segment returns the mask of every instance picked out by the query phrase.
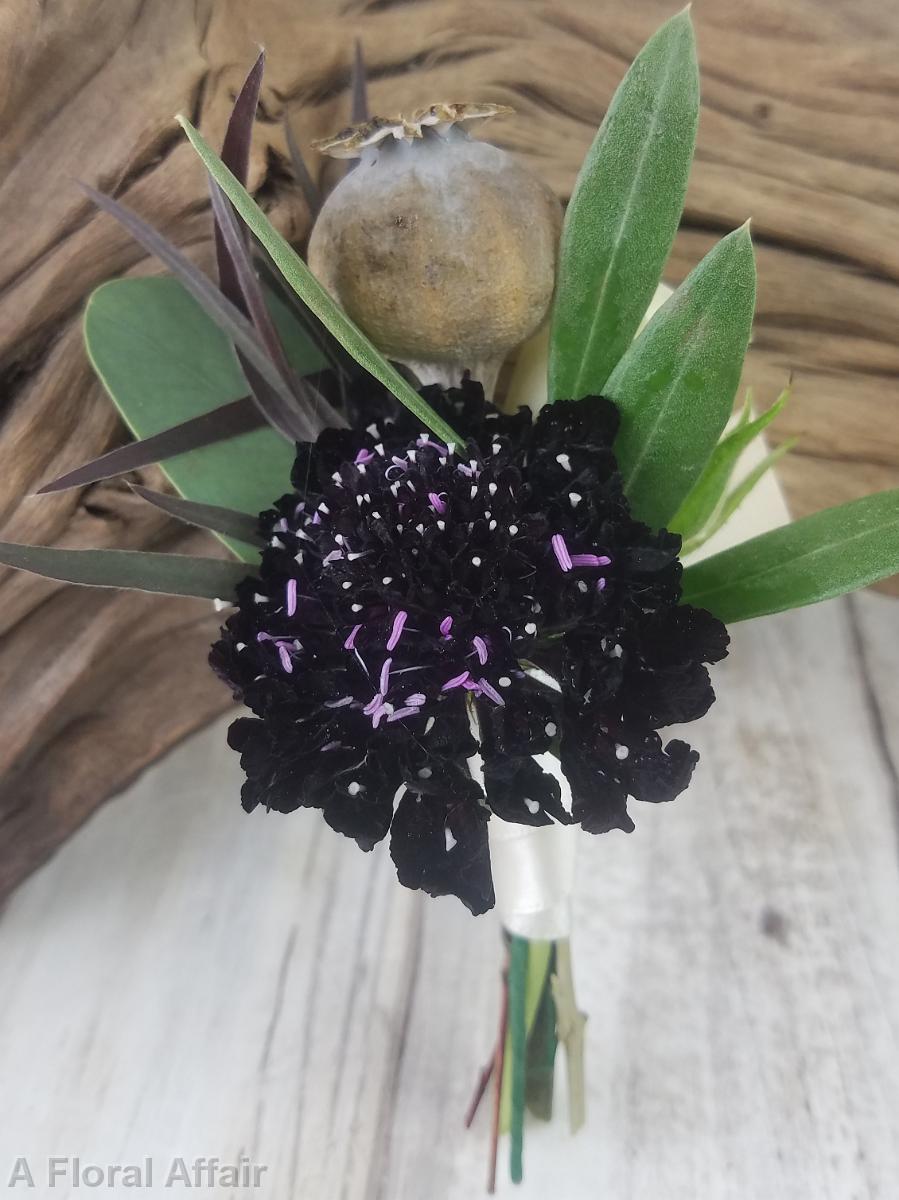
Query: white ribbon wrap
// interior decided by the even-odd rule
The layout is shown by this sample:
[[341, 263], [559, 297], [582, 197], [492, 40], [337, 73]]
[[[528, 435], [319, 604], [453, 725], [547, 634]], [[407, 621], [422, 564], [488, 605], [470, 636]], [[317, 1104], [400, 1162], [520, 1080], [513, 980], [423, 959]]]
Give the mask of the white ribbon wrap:
[[[569, 937], [571, 924], [571, 900], [573, 896], [578, 827], [557, 825], [534, 827], [493, 819], [488, 824], [491, 859], [497, 911], [503, 926], [515, 935], [532, 939], [554, 940]], [[547, 754], [536, 757], [540, 766], [560, 780], [566, 807], [570, 802], [570, 791], [556, 758]]]

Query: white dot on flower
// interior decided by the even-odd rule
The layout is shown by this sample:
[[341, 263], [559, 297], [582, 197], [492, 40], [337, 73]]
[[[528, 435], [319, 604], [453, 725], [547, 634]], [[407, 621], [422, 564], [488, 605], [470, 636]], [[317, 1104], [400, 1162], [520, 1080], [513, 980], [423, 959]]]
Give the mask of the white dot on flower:
[[457, 844], [457, 840], [448, 826], [444, 829], [445, 835], [445, 840], [446, 852], [449, 853], [455, 846]]
[[511, 678], [507, 676], [501, 676], [498, 681], [500, 687], [506, 688], [511, 686]]
[[629, 750], [627, 746], [620, 744], [616, 744], [615, 750], [616, 754], [616, 758], [620, 761], [627, 759], [629, 755]]
[[524, 802], [528, 810], [532, 814], [536, 814], [540, 809], [540, 805], [538, 801], [525, 797]]
[[586, 593], [588, 589], [586, 582], [580, 579], [577, 584], [579, 592]]
[[471, 561], [474, 566], [480, 566], [482, 562], [481, 558], [478, 556], [473, 556]]
[[272, 548], [281, 549], [285, 548], [285, 544], [279, 537], [275, 536], [270, 539], [270, 545]]
[[490, 495], [494, 495], [497, 493], [498, 487], [495, 482], [491, 482], [488, 486], [488, 490]]
[[620, 644], [616, 644], [613, 648], [611, 652], [611, 657], [616, 658], [622, 657], [622, 648]]
[[526, 634], [533, 635], [537, 633], [537, 627], [535, 623], [530, 622], [525, 625], [524, 630]]
[[470, 491], [470, 499], [474, 499], [477, 494], [478, 490], [477, 485], [472, 485]]
[[431, 715], [427, 720], [425, 728], [425, 734], [429, 733], [435, 723], [435, 718]]
[[421, 779], [427, 779], [431, 778], [433, 772], [430, 767], [424, 767], [418, 770], [418, 777]]
[[437, 521], [437, 526], [440, 531], [444, 531], [446, 527], [445, 523], [442, 519]]
[[348, 786], [348, 793], [352, 796], [359, 794], [362, 789], [362, 785], [358, 782], [354, 780]]
[[246, 649], [246, 643], [238, 642], [236, 645], [237, 652]]
[[561, 453], [556, 456], [556, 461], [567, 471], [571, 471], [570, 456], [566, 453]]
[[581, 502], [583, 497], [579, 494], [575, 492], [571, 492], [569, 495], [569, 499], [572, 507], [576, 508], [579, 503]]
[[347, 580], [342, 583], [342, 587], [344, 590], [348, 590], [352, 587], [351, 581]]
[[489, 530], [494, 531], [497, 527], [497, 521], [493, 518], [489, 523]]
[[548, 722], [545, 726], [545, 732], [548, 737], [555, 737], [557, 733], [557, 728], [556, 724], [552, 722]]
[[351, 611], [357, 613], [362, 610], [362, 604], [354, 603], [351, 607]]
[[510, 535], [515, 536], [519, 532], [519, 528], [516, 524], [509, 525], [509, 531]]
[[382, 584], [386, 586], [392, 582], [392, 577], [388, 576], [384, 576], [382, 579]]
[[258, 593], [254, 593], [253, 599], [255, 603], [259, 604], [267, 602], [268, 597], [257, 592]]
[[382, 519], [381, 517], [381, 513], [377, 511], [373, 511], [371, 514], [371, 518], [374, 520], [378, 520]]

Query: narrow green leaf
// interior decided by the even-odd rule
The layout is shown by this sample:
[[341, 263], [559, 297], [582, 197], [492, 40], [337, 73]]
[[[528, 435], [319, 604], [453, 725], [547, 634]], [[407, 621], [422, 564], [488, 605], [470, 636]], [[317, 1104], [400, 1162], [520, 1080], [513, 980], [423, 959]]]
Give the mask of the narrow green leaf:
[[257, 516], [218, 506], [201, 504], [131, 483], [130, 489], [149, 504], [188, 524], [228, 536], [233, 539], [247, 543], [248, 549], [241, 557], [251, 563], [258, 561], [258, 553], [248, 547], [259, 547], [266, 544], [259, 532], [259, 521]]
[[785, 389], [771, 407], [754, 421], [745, 421], [742, 415], [738, 426], [718, 443], [699, 478], [668, 525], [671, 530], [681, 534], [685, 541], [694, 538], [703, 531], [722, 501], [740, 456], [743, 452], [781, 412], [789, 396], [789, 389]]
[[704, 544], [726, 524], [761, 480], [776, 464], [784, 455], [794, 448], [799, 439], [795, 437], [786, 441], [769, 453], [724, 498], [712, 518], [699, 535], [685, 542], [682, 548], [681, 557], [687, 556]]
[[899, 489], [871, 495], [807, 517], [754, 538], [687, 568], [683, 577], [683, 602], [707, 609], [727, 623], [757, 617], [822, 601], [887, 578], [899, 571]]
[[694, 34], [688, 10], [684, 10], [661, 27], [638, 55], [615, 94], [576, 181], [563, 228], [549, 362], [549, 399], [599, 394], [639, 326], [658, 283], [681, 217], [695, 141], [699, 107], [699, 83]]
[[[84, 318], [84, 335], [88, 354], [104, 386], [136, 439], [151, 437], [195, 417], [202, 416], [246, 395], [246, 384], [227, 338], [175, 278], [125, 278], [104, 284], [91, 295]], [[179, 493], [189, 500], [253, 513], [262, 511], [288, 489], [295, 448], [267, 426], [170, 458], [163, 463], [163, 470]], [[304, 375], [320, 369], [324, 361], [280, 301], [272, 301], [272, 310], [293, 369]], [[246, 547], [222, 538], [239, 556]]]
[[366, 370], [383, 384], [438, 437], [444, 441], [459, 444], [461, 439], [431, 408], [349, 319], [309, 270], [307, 266], [286, 240], [270, 223], [248, 192], [235, 178], [186, 117], [178, 116], [179, 121], [210, 174], [226, 194], [251, 231], [255, 235], [290, 285], [314, 314]]
[[508, 1012], [510, 1057], [507, 1061], [511, 1076], [510, 1153], [510, 1176], [513, 1183], [520, 1183], [523, 1176], [523, 1138], [526, 1092], [526, 1054], [527, 1044], [526, 999], [529, 951], [529, 939], [511, 935], [509, 951], [509, 1007]]
[[133, 590], [201, 598], [226, 600], [233, 596], [236, 585], [250, 573], [246, 565], [231, 561], [160, 553], [113, 550], [75, 550], [0, 542], [0, 564], [72, 584]]
[[552, 1118], [556, 1051], [558, 1044], [556, 1025], [556, 1011], [551, 982], [555, 959], [554, 944], [550, 942], [550, 955], [536, 1011], [528, 1030], [526, 1081], [526, 1098], [528, 1110], [542, 1120], [548, 1121]]
[[724, 237], [690, 274], [624, 354], [603, 391], [621, 410], [621, 426], [615, 448], [625, 487], [635, 514], [652, 527], [665, 527], [700, 476], [730, 416], [750, 334], [755, 294], [755, 264], [747, 225]]

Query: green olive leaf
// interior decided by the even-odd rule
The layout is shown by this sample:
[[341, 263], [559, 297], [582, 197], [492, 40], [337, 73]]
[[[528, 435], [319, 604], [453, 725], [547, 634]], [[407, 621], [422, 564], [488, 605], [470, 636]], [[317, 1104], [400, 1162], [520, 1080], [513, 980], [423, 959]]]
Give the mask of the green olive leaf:
[[445, 442], [461, 443], [459, 436], [431, 408], [346, 315], [309, 270], [305, 263], [287, 241], [271, 224], [250, 194], [238, 181], [187, 118], [179, 115], [178, 120], [209, 173], [228, 198], [249, 229], [265, 249], [280, 272], [309, 309], [345, 348], [359, 364], [383, 384], [428, 428]]
[[881, 492], [823, 511], [758, 536], [685, 569], [683, 577], [683, 602], [707, 609], [726, 623], [757, 617], [826, 600], [886, 578], [899, 571], [899, 489]]
[[750, 335], [755, 296], [755, 263], [748, 226], [743, 226], [719, 241], [656, 314], [622, 357], [603, 391], [619, 407], [621, 422], [615, 450], [626, 492], [636, 517], [657, 529], [666, 526], [700, 477], [730, 416]]
[[689, 12], [685, 9], [660, 28], [639, 54], [615, 94], [576, 181], [563, 228], [549, 362], [549, 396], [551, 400], [599, 394], [640, 324], [659, 280], [681, 217], [695, 141], [699, 107], [699, 83], [694, 34]]

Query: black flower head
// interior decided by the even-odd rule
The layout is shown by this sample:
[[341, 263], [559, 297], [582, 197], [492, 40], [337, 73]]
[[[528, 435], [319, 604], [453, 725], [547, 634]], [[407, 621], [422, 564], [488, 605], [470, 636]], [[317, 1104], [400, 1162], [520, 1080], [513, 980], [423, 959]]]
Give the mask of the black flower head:
[[[418, 431], [405, 414], [375, 419], [363, 433], [330, 430], [299, 450], [291, 492], [260, 520], [268, 542], [257, 577], [246, 581], [210, 661], [256, 716], [235, 721], [229, 735], [246, 771], [243, 805], [289, 812], [302, 806], [319, 808], [330, 825], [369, 850], [387, 834], [401, 883], [434, 895], [455, 894], [476, 914], [494, 903], [487, 834], [490, 817], [532, 825], [578, 822], [591, 832], [633, 828], [626, 806], [628, 797], [651, 802], [671, 800], [687, 786], [699, 755], [680, 740], [663, 743], [659, 728], [701, 717], [715, 698], [704, 665], [726, 655], [725, 627], [705, 611], [680, 605], [679, 536], [650, 529], [631, 517], [612, 451], [619, 416], [611, 402], [597, 396], [506, 417], [485, 403], [477, 384], [445, 393], [428, 388], [426, 397], [467, 439], [447, 446]], [[535, 760], [548, 750], [557, 755], [572, 792], [571, 812], [563, 805], [558, 781]]]

